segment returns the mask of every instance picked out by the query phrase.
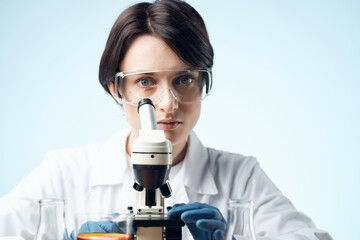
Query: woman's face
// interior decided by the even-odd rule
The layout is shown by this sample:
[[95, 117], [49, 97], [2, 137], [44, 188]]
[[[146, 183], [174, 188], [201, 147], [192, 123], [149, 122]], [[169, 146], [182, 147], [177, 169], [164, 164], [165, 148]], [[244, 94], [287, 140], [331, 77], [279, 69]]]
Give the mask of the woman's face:
[[[143, 70], [166, 69], [182, 69], [191, 67], [186, 64], [158, 37], [149, 35], [141, 35], [134, 39], [127, 51], [121, 63], [120, 68], [122, 72], [134, 72]], [[201, 102], [197, 102], [189, 104], [178, 103], [171, 94], [170, 91], [165, 90], [163, 97], [159, 103], [155, 105], [156, 110], [157, 128], [165, 131], [166, 138], [172, 142], [173, 147], [185, 147], [188, 135], [196, 124], [199, 118], [201, 106]], [[116, 96], [114, 84], [110, 82], [109, 87], [110, 91], [117, 101], [123, 105], [125, 115], [128, 122], [132, 128], [132, 139], [138, 136], [140, 126], [139, 117], [137, 110], [137, 106], [131, 105], [121, 101]], [[170, 84], [171, 78], [171, 72], [164, 72], [159, 79], [158, 85], [164, 88], [171, 88]]]

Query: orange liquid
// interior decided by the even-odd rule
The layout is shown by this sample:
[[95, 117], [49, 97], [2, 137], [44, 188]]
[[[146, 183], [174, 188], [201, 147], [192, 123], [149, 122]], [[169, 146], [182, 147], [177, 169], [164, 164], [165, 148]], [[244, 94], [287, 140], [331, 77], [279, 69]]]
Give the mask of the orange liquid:
[[130, 240], [130, 237], [127, 237], [126, 234], [118, 233], [85, 233], [81, 234], [77, 234], [79, 235], [75, 238], [78, 240]]

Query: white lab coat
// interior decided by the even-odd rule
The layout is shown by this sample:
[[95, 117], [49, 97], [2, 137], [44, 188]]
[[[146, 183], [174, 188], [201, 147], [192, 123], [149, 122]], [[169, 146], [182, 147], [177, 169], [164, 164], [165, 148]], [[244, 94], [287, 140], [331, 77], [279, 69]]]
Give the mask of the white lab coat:
[[[135, 206], [135, 192], [132, 187], [133, 183], [133, 173], [125, 150], [126, 140], [130, 130], [124, 130], [107, 141], [86, 146], [81, 148], [58, 150], [47, 153], [44, 162], [33, 171], [14, 189], [0, 200], [0, 236], [18, 235], [26, 239], [32, 239], [36, 230], [39, 218], [39, 211], [38, 200], [42, 198], [63, 198], [67, 200], [66, 211], [66, 222], [70, 232], [74, 227], [74, 214], [78, 212], [126, 212], [128, 206]], [[231, 197], [236, 198], [251, 199], [255, 201], [254, 215], [255, 231], [258, 236], [265, 236], [270, 239], [283, 240], [317, 239], [326, 240], [332, 238], [325, 232], [317, 229], [309, 217], [296, 210], [289, 200], [285, 198], [269, 179], [261, 169], [255, 158], [216, 150], [204, 147], [193, 131], [190, 135], [188, 152], [183, 163], [174, 167], [170, 174], [170, 184], [174, 194], [164, 203], [168, 206], [178, 203], [202, 202], [218, 207], [226, 220], [226, 200]], [[184, 239], [193, 239], [185, 226], [183, 232]]]

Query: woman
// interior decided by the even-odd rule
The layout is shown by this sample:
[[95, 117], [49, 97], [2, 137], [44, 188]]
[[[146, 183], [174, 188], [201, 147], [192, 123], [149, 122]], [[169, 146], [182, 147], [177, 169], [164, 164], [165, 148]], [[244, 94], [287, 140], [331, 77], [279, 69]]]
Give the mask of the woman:
[[125, 10], [119, 17], [112, 28], [101, 60], [99, 78], [102, 85], [122, 107], [131, 129], [119, 133], [106, 142], [98, 143], [81, 148], [54, 151], [47, 154], [46, 160], [10, 193], [0, 200], [1, 211], [0, 216], [0, 235], [20, 235], [27, 239], [32, 239], [38, 220], [38, 199], [53, 197], [67, 199], [67, 223], [69, 230], [74, 228], [73, 217], [75, 212], [120, 212], [135, 204], [135, 193], [132, 188], [133, 178], [129, 160], [133, 141], [137, 138], [139, 131], [139, 123], [136, 103], [140, 98], [147, 97], [155, 102], [157, 124], [158, 128], [163, 130], [173, 146], [173, 166], [169, 176], [174, 195], [165, 201], [167, 206], [186, 202], [176, 206], [169, 213], [170, 217], [182, 219], [188, 227], [183, 229], [185, 239], [219, 239], [225, 227], [226, 211], [226, 200], [231, 197], [236, 198], [253, 199], [255, 203], [255, 214], [254, 218], [256, 234], [267, 239], [332, 239], [327, 233], [317, 229], [308, 217], [297, 211], [265, 175], [254, 158], [205, 148], [192, 130], [199, 119], [202, 100], [211, 92], [211, 70], [213, 63], [213, 51], [202, 17], [186, 2], [165, 0], [152, 3], [138, 3]]

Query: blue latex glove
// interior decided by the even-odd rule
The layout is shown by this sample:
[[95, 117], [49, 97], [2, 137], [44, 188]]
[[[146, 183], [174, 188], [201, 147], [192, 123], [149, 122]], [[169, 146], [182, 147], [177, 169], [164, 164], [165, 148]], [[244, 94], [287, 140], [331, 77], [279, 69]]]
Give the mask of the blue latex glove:
[[191, 204], [175, 204], [173, 208], [167, 213], [170, 218], [179, 218], [186, 224], [195, 240], [222, 240], [225, 234], [224, 233], [226, 225], [226, 222], [221, 213], [217, 208], [204, 203], [200, 203], [196, 202]]

